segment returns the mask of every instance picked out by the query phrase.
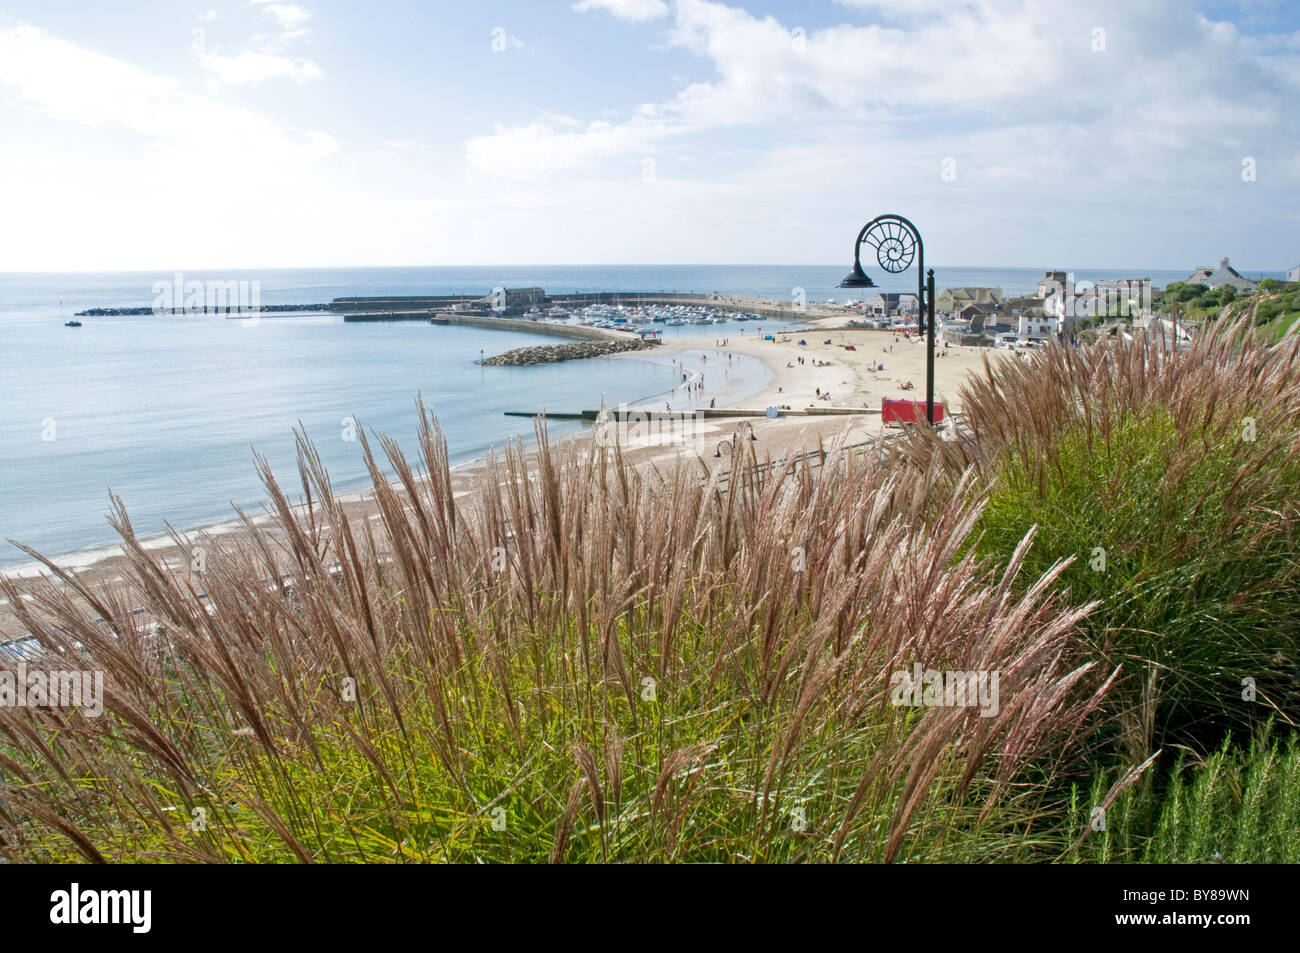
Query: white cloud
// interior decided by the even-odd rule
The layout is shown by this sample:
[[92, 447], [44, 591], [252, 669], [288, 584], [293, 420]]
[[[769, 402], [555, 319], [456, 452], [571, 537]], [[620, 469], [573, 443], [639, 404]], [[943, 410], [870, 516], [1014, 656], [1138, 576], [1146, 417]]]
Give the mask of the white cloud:
[[304, 35], [308, 32], [305, 25], [311, 17], [311, 12], [301, 6], [292, 3], [272, 2], [264, 5], [264, 12], [276, 20], [280, 30], [279, 40], [287, 41]]
[[308, 138], [306, 144], [295, 142], [266, 117], [251, 110], [180, 90], [173, 80], [153, 75], [121, 60], [86, 49], [25, 24], [0, 29], [0, 87], [8, 86], [17, 92], [16, 105], [41, 115], [94, 127], [118, 126], [142, 135], [152, 146], [183, 144], [210, 150], [214, 139], [257, 141], [260, 156], [279, 153], [286, 159], [321, 153], [323, 139]]
[[256, 84], [268, 79], [286, 77], [299, 82], [321, 77], [321, 70], [313, 61], [305, 59], [295, 59], [266, 52], [246, 51], [234, 56], [226, 56], [218, 53], [200, 52], [199, 57], [201, 65], [223, 83], [230, 85]]
[[657, 122], [640, 120], [617, 124], [600, 121], [592, 122], [580, 131], [561, 131], [557, 125], [569, 130], [575, 122], [561, 116], [549, 121], [539, 121], [523, 126], [498, 126], [492, 134], [471, 139], [467, 145], [467, 155], [472, 171], [492, 179], [525, 180], [552, 172], [589, 169], [604, 158], [651, 150], [658, 141], [672, 131]]
[[306, 25], [312, 13], [298, 4], [263, 0], [250, 0], [274, 20], [277, 28], [275, 34], [254, 36], [251, 48], [233, 55], [223, 53], [217, 48], [208, 49], [206, 30], [196, 29], [193, 48], [203, 69], [210, 73], [215, 83], [229, 85], [255, 85], [270, 79], [285, 78], [298, 82], [313, 80], [322, 76], [322, 69], [311, 59], [286, 55], [285, 50], [296, 40], [309, 34]]
[[[1291, 59], [1263, 60], [1260, 42], [1245, 43], [1230, 25], [1211, 22], [1170, 1], [1136, 8], [1117, 0], [1080, 10], [1070, 3], [985, 0], [964, 4], [906, 26], [844, 25], [797, 34], [792, 25], [711, 0], [678, 0], [668, 35], [669, 45], [694, 52], [716, 71], [712, 80], [690, 84], [669, 100], [636, 107], [630, 120], [575, 129], [544, 117], [527, 125], [497, 129], [468, 143], [468, 160], [479, 173], [513, 178], [590, 167], [604, 159], [641, 152], [657, 143], [744, 127], [776, 126], [778, 136], [819, 135], [840, 129], [848, 136], [870, 123], [876, 136], [915, 136], [920, 129], [945, 128], [957, 143], [972, 129], [1028, 127], [1055, 129], [1100, 145], [1123, 137], [1123, 151], [1148, 164], [1166, 164], [1227, 142], [1280, 141], [1297, 130], [1293, 101], [1298, 89]], [[1106, 50], [1094, 50], [1095, 24], [1106, 24]], [[871, 0], [855, 0], [856, 7], [882, 7]], [[1015, 161], [1015, 156], [998, 156], [999, 165]], [[938, 9], [932, 4], [922, 4], [922, 14]]]
[[[319, 196], [337, 192], [331, 180], [340, 143], [324, 131], [289, 132], [258, 112], [180, 89], [175, 82], [23, 24], [0, 28], [0, 119], [13, 134], [0, 141], [0, 180], [6, 219], [24, 226], [0, 233], [0, 260], [8, 267], [125, 267], [145, 261], [167, 263], [180, 243], [215, 262], [231, 261], [250, 232], [272, 235], [285, 223], [329, 231]], [[47, 148], [38, 134], [49, 123], [75, 123], [79, 148]], [[236, 217], [242, 222], [237, 230], [221, 224]], [[104, 227], [112, 225], [113, 241], [104, 241]]]
[[671, 12], [667, 3], [662, 0], [580, 0], [572, 6], [574, 11], [583, 12], [602, 10], [617, 18], [633, 22], [643, 22], [667, 16]]

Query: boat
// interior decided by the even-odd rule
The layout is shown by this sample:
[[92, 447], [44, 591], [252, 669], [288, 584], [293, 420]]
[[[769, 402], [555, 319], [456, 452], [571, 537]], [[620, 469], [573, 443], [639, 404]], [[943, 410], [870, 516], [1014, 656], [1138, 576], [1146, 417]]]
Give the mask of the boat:
[[81, 327], [83, 323], [79, 321], [75, 320], [70, 320], [64, 323], [64, 327]]

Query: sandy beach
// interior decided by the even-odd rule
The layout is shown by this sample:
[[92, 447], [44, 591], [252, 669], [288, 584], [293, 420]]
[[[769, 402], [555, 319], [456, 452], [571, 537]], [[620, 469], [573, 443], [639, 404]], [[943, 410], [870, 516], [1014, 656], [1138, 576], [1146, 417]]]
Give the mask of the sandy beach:
[[[769, 385], [744, 403], [756, 408], [775, 406], [796, 410], [831, 407], [861, 407], [879, 411], [882, 397], [906, 397], [925, 400], [926, 350], [924, 339], [914, 333], [909, 337], [883, 330], [814, 326], [814, 330], [778, 331], [773, 324], [751, 334], [722, 338], [676, 339], [661, 346], [656, 355], [663, 357], [703, 348], [711, 354], [730, 353], [758, 358], [769, 368], [773, 379]], [[982, 370], [986, 358], [995, 362], [1012, 354], [983, 347], [937, 347], [935, 366], [935, 400], [944, 401], [951, 412], [960, 412], [957, 389], [970, 372]], [[735, 406], [720, 399], [717, 406]], [[762, 339], [769, 332], [776, 340]], [[830, 394], [829, 399], [821, 399], [820, 393]], [[913, 389], [904, 389], [909, 381]]]
[[[856, 443], [876, 437], [884, 430], [879, 413], [882, 396], [924, 399], [926, 347], [919, 335], [907, 337], [888, 331], [834, 327], [842, 318], [822, 318], [823, 327], [813, 321], [801, 331], [785, 331], [779, 322], [756, 323], [752, 332], [723, 338], [709, 335], [675, 339], [655, 350], [654, 360], [674, 362], [692, 379], [712, 361], [714, 373], [705, 373], [706, 390], [678, 401], [674, 411], [705, 407], [756, 409], [861, 408], [862, 414], [707, 419], [694, 423], [687, 434], [656, 439], [624, 434], [627, 457], [637, 467], [663, 467], [685, 458], [709, 468], [730, 466], [729, 454], [719, 455], [742, 422], [752, 426], [759, 458], [777, 459], [838, 442]], [[935, 400], [944, 401], [950, 414], [961, 412], [958, 393], [961, 382], [972, 372], [981, 372], [985, 363], [1015, 358], [985, 347], [938, 347], [935, 364]], [[121, 581], [126, 561], [117, 547], [103, 547], [56, 560], [92, 586]], [[190, 553], [163, 536], [146, 542], [178, 573], [189, 573]], [[729, 360], [734, 368], [741, 357], [760, 360], [767, 370], [766, 382], [715, 372]], [[468, 493], [486, 465], [485, 457], [458, 464], [452, 471], [458, 493]], [[377, 517], [370, 490], [340, 495], [349, 514], [363, 520]], [[0, 640], [22, 636], [24, 630], [5, 604], [0, 604]], [[5, 571], [24, 585], [47, 570], [30, 564]], [[186, 538], [202, 533], [222, 535], [238, 531], [233, 522], [185, 530]], [[593, 438], [589, 430], [562, 440], [580, 445]], [[613, 360], [644, 358], [645, 352], [608, 357]], [[520, 432], [526, 439], [532, 435], [527, 421], [520, 419]], [[417, 448], [407, 447], [410, 458]]]

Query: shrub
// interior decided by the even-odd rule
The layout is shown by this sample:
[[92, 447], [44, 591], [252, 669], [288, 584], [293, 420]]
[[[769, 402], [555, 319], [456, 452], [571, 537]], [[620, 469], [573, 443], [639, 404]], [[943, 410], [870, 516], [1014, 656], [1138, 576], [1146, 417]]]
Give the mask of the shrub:
[[992, 558], [1006, 557], [1033, 526], [1039, 531], [1025, 564], [1032, 574], [1063, 559], [1074, 560], [1059, 576], [1074, 602], [1099, 604], [1081, 628], [1073, 658], [1098, 662], [1098, 671], [1121, 665], [1125, 678], [1112, 697], [1112, 712], [1125, 731], [1126, 755], [1139, 761], [1161, 745], [1180, 744], [1213, 751], [1228, 726], [1250, 724], [1286, 706], [1300, 652], [1300, 564], [1295, 543], [1300, 504], [1300, 357], [1295, 340], [1275, 348], [1237, 325], [1199, 334], [1189, 351], [1167, 353], [1154, 341], [1101, 344], [1076, 350], [1055, 344], [1030, 365], [1003, 365], [972, 383], [963, 395], [968, 433], [949, 443], [918, 435], [904, 453], [916, 463], [931, 453], [951, 478], [975, 466], [990, 485], [989, 502], [978, 523], [976, 551]]
[[[1014, 595], [1021, 555], [994, 565], [965, 546], [980, 511], [960, 492], [924, 522], [925, 489], [889, 476], [876, 458], [833, 453], [818, 472], [739, 459], [726, 480], [682, 466], [665, 473], [633, 470], [616, 447], [552, 449], [542, 431], [534, 460], [517, 445], [487, 467], [473, 493], [457, 497], [436, 423], [422, 409], [422, 478], [389, 440], [381, 443], [401, 483], [390, 487], [364, 440], [380, 517], [359, 519], [341, 504], [309, 443], [300, 442], [301, 485], [312, 507], [295, 511], [263, 462], [274, 522], [245, 521], [241, 535], [204, 538], [206, 569], [194, 578], [142, 547], [120, 507], [115, 517], [132, 567], [119, 587], [94, 592], [68, 572], [24, 602], [11, 582], [0, 587], [60, 668], [104, 669], [109, 688], [102, 718], [59, 709], [0, 709], [0, 852], [18, 860], [352, 861], [637, 861], [980, 860], [1031, 856], [1048, 780], [1016, 777], [1023, 765], [1069, 767], [1104, 696], [1061, 659], [1083, 612], [1049, 595], [1053, 570]], [[1000, 672], [1000, 707], [991, 718], [970, 708], [894, 706], [892, 674], [912, 667]], [[202, 831], [188, 826], [196, 808], [207, 813]]]
[[1092, 862], [1182, 864], [1300, 863], [1300, 767], [1300, 741], [1293, 737], [1284, 743], [1257, 741], [1245, 752], [1227, 742], [1204, 763], [1192, 765], [1184, 755], [1177, 762], [1167, 783], [1150, 773], [1106, 808], [1104, 829], [1093, 829], [1091, 806], [1104, 803], [1108, 779], [1097, 778], [1087, 805], [1076, 804], [1076, 828], [1086, 832], [1067, 856], [1076, 860]]

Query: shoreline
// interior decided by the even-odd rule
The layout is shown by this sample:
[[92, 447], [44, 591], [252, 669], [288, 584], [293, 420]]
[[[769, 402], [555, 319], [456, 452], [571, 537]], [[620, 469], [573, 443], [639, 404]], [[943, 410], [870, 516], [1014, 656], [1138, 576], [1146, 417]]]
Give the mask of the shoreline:
[[[681, 401], [668, 396], [673, 411], [692, 411], [716, 402], [717, 409], [762, 409], [773, 406], [794, 410], [844, 408], [839, 414], [819, 416], [746, 417], [766, 452], [775, 457], [847, 435], [856, 441], [879, 435], [885, 429], [878, 415], [881, 396], [917, 396], [916, 389], [905, 395], [899, 387], [908, 380], [919, 383], [923, 400], [925, 345], [913, 334], [910, 343], [889, 331], [825, 326], [838, 320], [830, 316], [810, 320], [796, 333], [764, 325], [762, 331], [775, 339], [767, 342], [759, 335], [674, 338], [651, 350], [605, 356], [605, 360], [647, 360], [651, 354], [656, 363], [676, 362], [689, 377], [700, 373], [707, 384], [698, 397]], [[627, 455], [636, 466], [661, 466], [693, 455], [712, 468], [716, 444], [733, 431], [736, 418], [720, 417], [704, 421], [685, 442], [666, 446], [660, 442], [636, 440]], [[1015, 358], [984, 347], [941, 348], [945, 356], [935, 362], [936, 400], [946, 400], [950, 412], [961, 409], [955, 404], [957, 387], [969, 373], [982, 373], [984, 362]], [[120, 581], [126, 567], [121, 545], [114, 542], [50, 558], [53, 563], [94, 584]], [[451, 469], [456, 494], [468, 493], [496, 446], [455, 463]], [[141, 539], [142, 544], [180, 572], [188, 568], [190, 553], [178, 549], [169, 534], [162, 533]], [[370, 484], [336, 495], [345, 510], [367, 520], [376, 515]], [[178, 537], [190, 544], [204, 536], [217, 537], [239, 532], [238, 519], [176, 529]], [[19, 584], [54, 578], [42, 563], [29, 561], [0, 569], [0, 574]], [[24, 635], [6, 606], [0, 600], [0, 640]], [[593, 429], [585, 425], [581, 431], [557, 438], [556, 447], [589, 440]], [[658, 410], [657, 402], [677, 388], [628, 403], [637, 409]], [[535, 449], [535, 440], [522, 427], [518, 435], [527, 453]], [[726, 354], [733, 355], [721, 378], [716, 374]], [[258, 524], [274, 519], [267, 513], [249, 517]], [[818, 399], [818, 391], [831, 393], [831, 400]]]
[[[61, 567], [80, 573], [107, 561], [124, 558], [120, 542], [108, 542], [47, 557]], [[188, 541], [201, 535], [219, 536], [237, 532], [241, 526], [238, 517], [231, 517], [177, 528], [177, 535]], [[27, 580], [53, 576], [44, 563], [28, 560], [0, 567], [0, 578]], [[486, 463], [488, 455], [504, 449], [490, 444], [487, 448], [472, 450], [451, 465], [452, 476], [465, 475]], [[610, 359], [639, 360], [666, 366], [669, 361], [653, 360], [665, 350], [661, 347], [598, 356], [586, 360]], [[373, 485], [365, 478], [364, 486], [336, 493], [336, 499], [348, 506], [370, 503]], [[140, 538], [141, 546], [152, 551], [163, 551], [176, 546], [166, 531]], [[676, 395], [677, 387], [630, 400], [627, 406], [652, 408], [666, 396]], [[580, 431], [561, 435], [555, 440], [556, 444], [588, 436], [593, 428], [585, 423]], [[698, 400], [701, 407], [704, 401], [714, 399], [734, 381], [729, 381], [721, 388], [707, 389]], [[537, 440], [522, 428], [517, 436], [527, 451], [534, 449]], [[272, 518], [266, 514], [260, 513], [249, 517], [253, 523], [263, 523]], [[266, 502], [264, 497], [249, 506], [262, 506]], [[700, 344], [702, 339], [691, 339], [683, 343]], [[4, 637], [4, 627], [0, 624], [0, 638]], [[0, 610], [7, 601], [0, 597]], [[305, 506], [304, 502], [296, 502], [295, 508]], [[521, 326], [518, 330], [532, 330]]]

